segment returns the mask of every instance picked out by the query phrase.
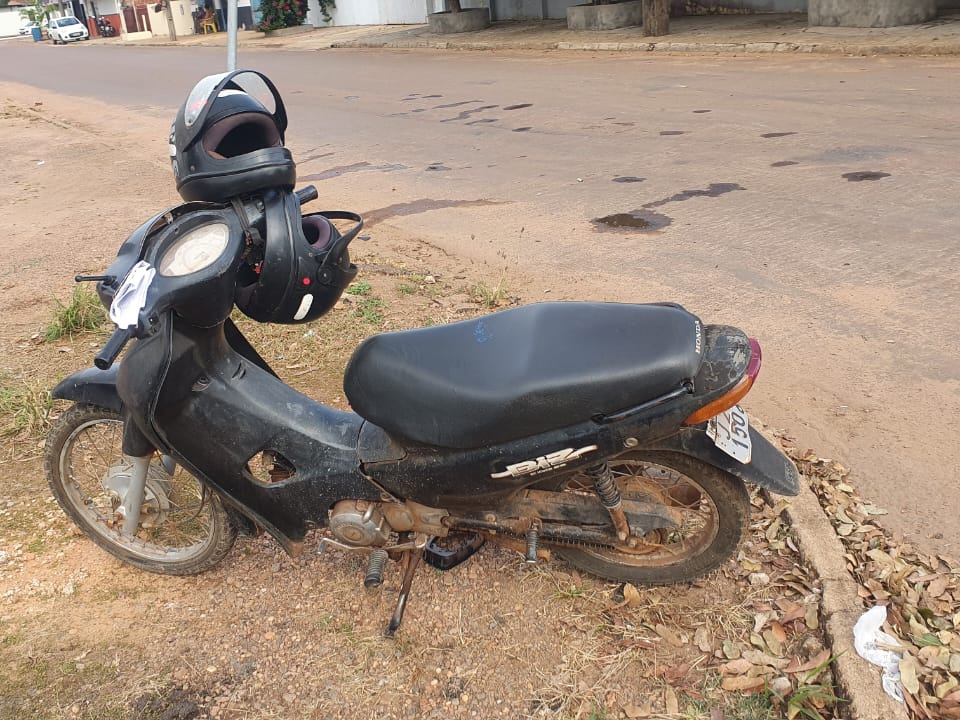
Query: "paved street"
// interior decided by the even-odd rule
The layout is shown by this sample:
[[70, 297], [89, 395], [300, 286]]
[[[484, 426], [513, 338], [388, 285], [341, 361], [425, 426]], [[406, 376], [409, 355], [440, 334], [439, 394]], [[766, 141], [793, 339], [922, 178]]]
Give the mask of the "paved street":
[[[960, 555], [957, 430], [960, 425], [960, 369], [953, 320], [960, 308], [957, 238], [960, 221], [960, 139], [956, 85], [960, 60], [927, 58], [673, 57], [630, 55], [368, 51], [281, 52], [243, 51], [239, 63], [265, 71], [284, 93], [301, 177], [334, 203], [367, 213], [375, 244], [377, 222], [386, 222], [468, 260], [489, 263], [492, 280], [506, 266], [508, 287], [529, 299], [677, 300], [709, 322], [736, 323], [761, 339], [765, 368], [746, 405], [751, 412], [796, 437], [798, 444], [848, 464], [864, 495], [891, 511], [887, 524], [933, 548]], [[223, 69], [223, 50], [5, 44], [0, 50], [0, 79], [119, 105], [168, 122], [196, 78]]]

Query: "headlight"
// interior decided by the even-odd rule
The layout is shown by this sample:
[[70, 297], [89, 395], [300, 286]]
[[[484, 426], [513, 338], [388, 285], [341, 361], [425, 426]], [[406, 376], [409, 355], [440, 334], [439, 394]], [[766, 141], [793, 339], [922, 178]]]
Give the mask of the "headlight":
[[229, 227], [224, 223], [212, 223], [195, 229], [187, 233], [165, 250], [159, 260], [158, 267], [160, 276], [177, 277], [197, 272], [209, 266], [219, 258], [227, 246], [229, 237]]

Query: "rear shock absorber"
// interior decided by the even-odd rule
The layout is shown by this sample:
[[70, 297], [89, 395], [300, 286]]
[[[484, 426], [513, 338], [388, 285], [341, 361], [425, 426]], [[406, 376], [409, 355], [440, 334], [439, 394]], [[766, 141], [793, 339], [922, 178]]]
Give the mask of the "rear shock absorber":
[[618, 539], [622, 542], [626, 541], [630, 534], [629, 524], [623, 511], [621, 496], [614, 477], [607, 463], [603, 463], [587, 468], [585, 472], [593, 481], [595, 489], [603, 505], [607, 510], [615, 527]]
[[540, 528], [538, 521], [534, 521], [530, 526], [527, 532], [526, 543], [526, 549], [525, 562], [528, 564], [537, 564]]

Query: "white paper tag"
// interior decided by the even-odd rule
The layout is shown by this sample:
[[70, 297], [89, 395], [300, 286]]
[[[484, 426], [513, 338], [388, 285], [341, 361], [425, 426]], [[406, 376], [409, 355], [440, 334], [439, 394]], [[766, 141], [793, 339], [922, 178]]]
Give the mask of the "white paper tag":
[[140, 312], [144, 306], [148, 289], [156, 273], [155, 269], [144, 261], [139, 261], [130, 271], [117, 291], [112, 302], [109, 313], [110, 319], [121, 329], [126, 329], [137, 325]]

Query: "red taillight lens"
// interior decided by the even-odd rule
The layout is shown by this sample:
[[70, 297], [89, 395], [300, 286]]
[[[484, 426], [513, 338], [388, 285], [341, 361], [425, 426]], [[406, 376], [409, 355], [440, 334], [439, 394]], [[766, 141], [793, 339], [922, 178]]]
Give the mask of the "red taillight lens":
[[697, 425], [729, 409], [738, 403], [750, 390], [760, 370], [762, 359], [762, 353], [758, 340], [750, 338], [751, 357], [745, 374], [730, 391], [693, 413], [684, 421], [684, 425]]

